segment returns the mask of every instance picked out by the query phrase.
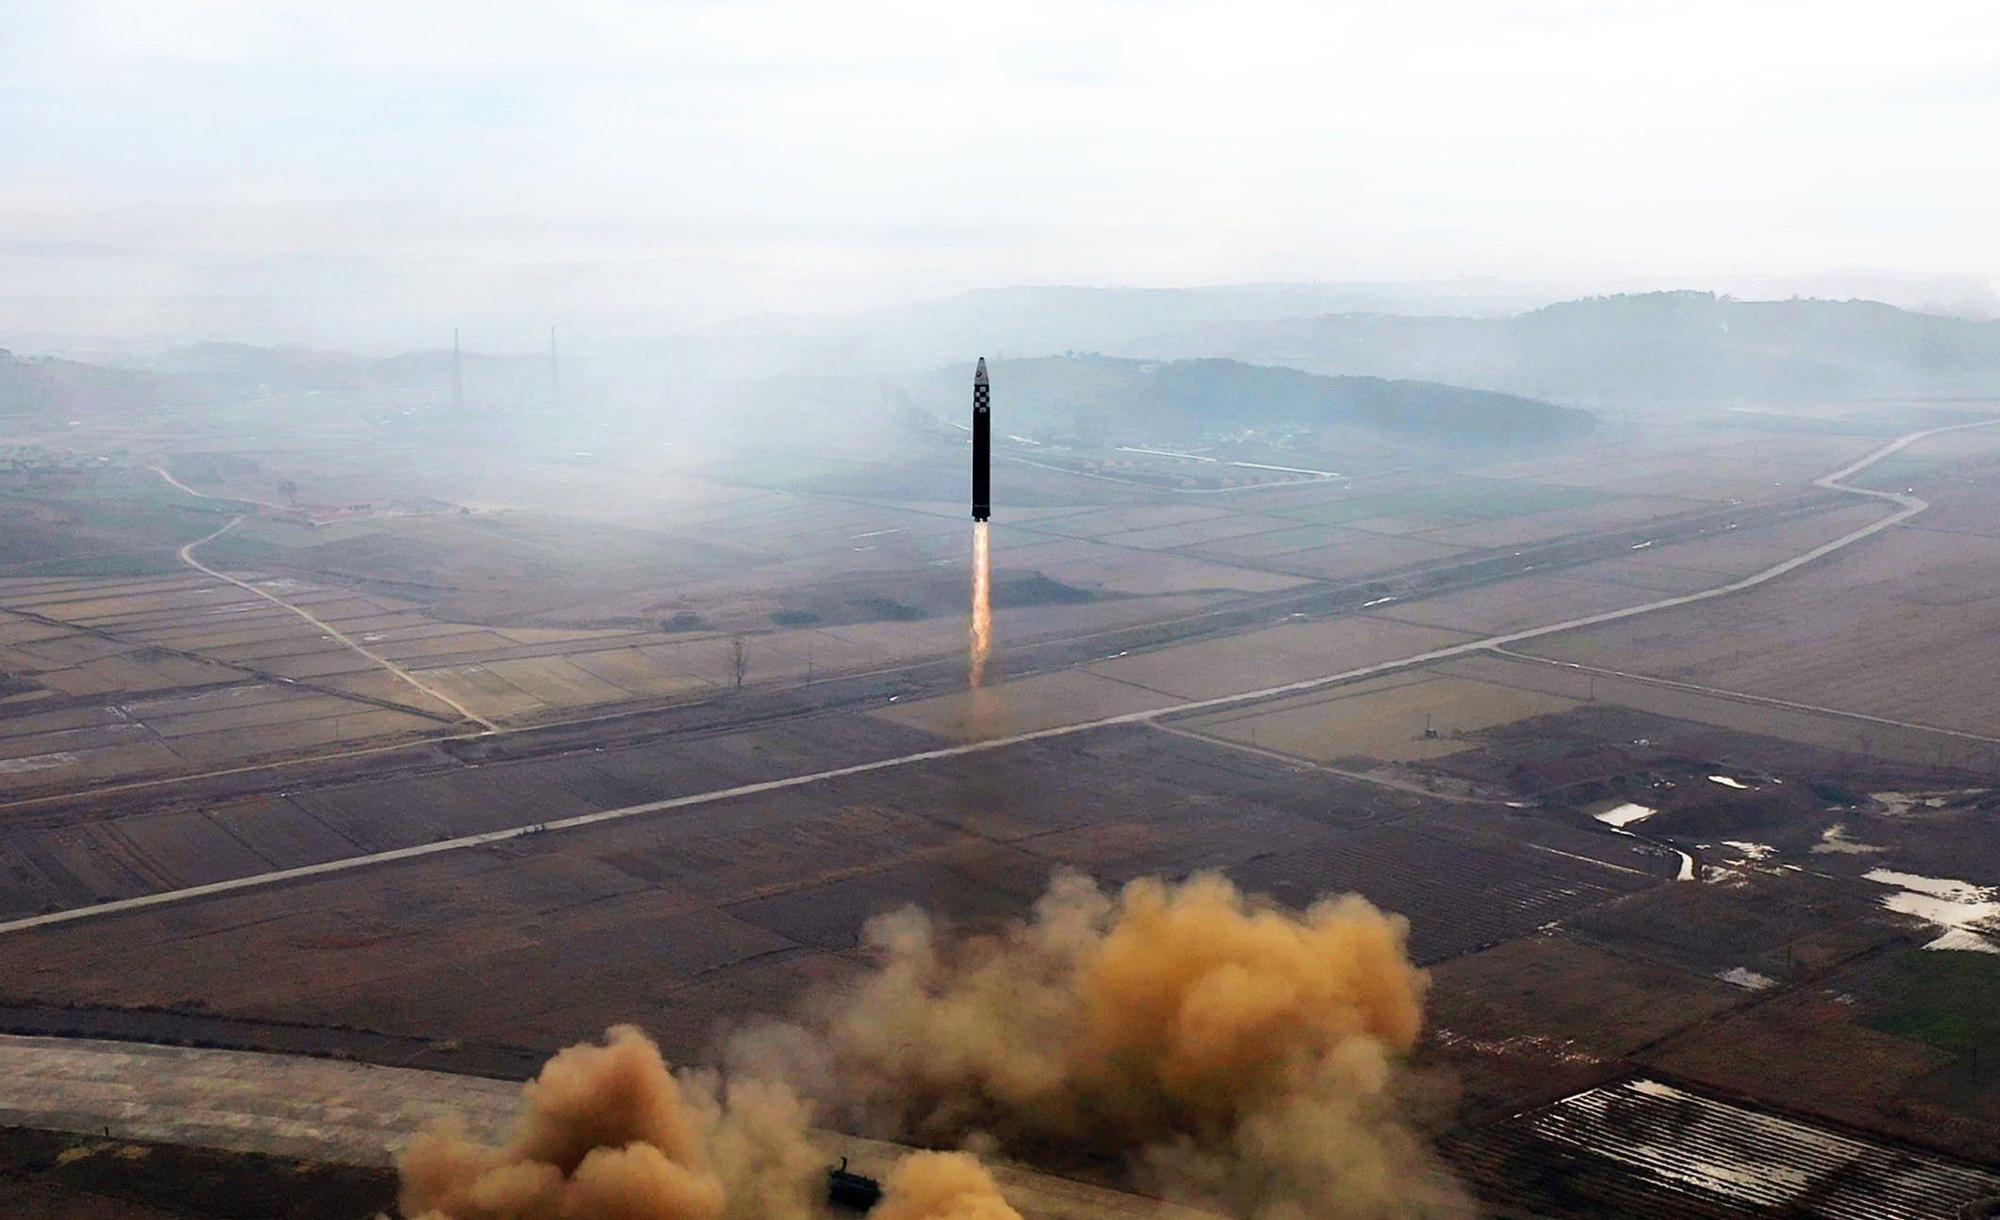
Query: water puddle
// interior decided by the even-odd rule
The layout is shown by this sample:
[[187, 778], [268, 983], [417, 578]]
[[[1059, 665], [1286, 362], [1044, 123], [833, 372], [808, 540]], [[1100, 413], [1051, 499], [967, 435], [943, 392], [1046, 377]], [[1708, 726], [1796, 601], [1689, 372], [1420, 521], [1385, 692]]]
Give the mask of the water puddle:
[[1710, 775], [1706, 777], [1712, 783], [1738, 790], [1751, 790], [1751, 786], [1731, 777], [1723, 775]]
[[1836, 823], [1823, 832], [1820, 843], [1810, 849], [1815, 854], [1845, 854], [1858, 855], [1878, 853], [1886, 849], [1881, 847], [1849, 838], [1845, 825]]
[[1932, 878], [1885, 869], [1874, 869], [1864, 874], [1866, 879], [1896, 890], [1881, 901], [1886, 908], [1922, 919], [1943, 930], [1940, 936], [1923, 947], [1927, 949], [1986, 952], [2000, 954], [2000, 887], [1988, 887], [1957, 880]]
[[1724, 982], [1746, 990], [1757, 991], [1768, 989], [1776, 985], [1775, 979], [1745, 967], [1737, 966], [1716, 973], [1715, 977]]
[[1722, 846], [1731, 848], [1741, 856], [1737, 863], [1757, 863], [1765, 861], [1777, 853], [1777, 849], [1768, 845], [1752, 842], [1723, 840]]
[[1991, 789], [1976, 788], [1972, 789], [1931, 791], [1884, 791], [1869, 794], [1873, 799], [1886, 807], [1886, 811], [1892, 815], [1905, 815], [1944, 808], [1956, 798], [1968, 798], [1985, 794]]

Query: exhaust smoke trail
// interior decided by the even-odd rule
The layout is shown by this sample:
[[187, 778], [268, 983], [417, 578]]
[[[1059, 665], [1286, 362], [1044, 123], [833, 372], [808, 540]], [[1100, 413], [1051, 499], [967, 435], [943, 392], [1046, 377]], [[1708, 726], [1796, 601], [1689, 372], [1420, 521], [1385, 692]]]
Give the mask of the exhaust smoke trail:
[[974, 523], [973, 545], [973, 578], [970, 633], [969, 686], [975, 690], [982, 687], [992, 642], [992, 628], [990, 598], [990, 560], [988, 522], [978, 521]]

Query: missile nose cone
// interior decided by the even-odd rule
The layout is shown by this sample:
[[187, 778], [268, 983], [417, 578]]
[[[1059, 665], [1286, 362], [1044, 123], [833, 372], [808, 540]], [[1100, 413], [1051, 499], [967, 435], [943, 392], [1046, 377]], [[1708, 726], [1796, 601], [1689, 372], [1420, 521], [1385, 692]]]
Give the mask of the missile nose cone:
[[978, 360], [974, 379], [975, 385], [988, 384], [988, 377], [986, 363], [982, 355]]

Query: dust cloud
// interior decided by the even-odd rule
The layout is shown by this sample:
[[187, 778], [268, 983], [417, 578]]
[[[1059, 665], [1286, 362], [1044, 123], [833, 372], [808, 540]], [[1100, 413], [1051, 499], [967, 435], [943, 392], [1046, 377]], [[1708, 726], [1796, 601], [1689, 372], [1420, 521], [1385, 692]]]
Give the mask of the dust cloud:
[[1110, 895], [1082, 876], [1058, 875], [1030, 918], [988, 935], [954, 937], [915, 909], [876, 919], [865, 938], [879, 965], [853, 989], [816, 998], [802, 1022], [744, 1030], [729, 1048], [733, 1070], [788, 1082], [832, 1119], [861, 1133], [933, 1146], [987, 1145], [1034, 1163], [1089, 1158], [1122, 1162], [1138, 1187], [1250, 1220], [1381, 1220], [1468, 1215], [1466, 1204], [1412, 1119], [1405, 1059], [1419, 1036], [1425, 977], [1406, 957], [1404, 922], [1353, 896], [1325, 901], [1297, 915], [1240, 894], [1223, 876], [1201, 875], [1181, 883], [1143, 878]]
[[969, 686], [975, 690], [982, 688], [992, 645], [992, 626], [990, 596], [990, 559], [988, 522], [974, 522], [973, 543], [973, 575], [969, 651]]
[[605, 1043], [576, 1045], [557, 1054], [524, 1089], [521, 1108], [506, 1144], [496, 1147], [475, 1142], [450, 1123], [419, 1135], [400, 1159], [399, 1210], [413, 1220], [800, 1220], [816, 1215], [813, 1188], [824, 1159], [808, 1139], [809, 1110], [784, 1085], [752, 1080], [724, 1088], [712, 1075], [672, 1073], [654, 1043], [633, 1026], [608, 1030]]
[[1019, 1212], [1006, 1202], [991, 1175], [975, 1157], [965, 1152], [919, 1152], [902, 1159], [886, 1181], [883, 1201], [869, 1213], [876, 1220], [1022, 1220]]
[[[1299, 914], [1243, 894], [1221, 875], [1136, 880], [1113, 894], [1075, 873], [1057, 875], [1031, 916], [978, 935], [958, 935], [914, 908], [875, 918], [863, 938], [875, 965], [854, 984], [810, 997], [796, 1020], [749, 1025], [723, 1047], [721, 1073], [672, 1072], [652, 1042], [629, 1025], [557, 1055], [524, 1090], [521, 1111], [504, 1145], [481, 1145], [449, 1126], [423, 1134], [402, 1157], [401, 1213], [413, 1220], [800, 1220], [815, 1213], [830, 1158], [815, 1147], [809, 1126], [817, 1115], [836, 1128], [925, 1147], [993, 1151], [1047, 1167], [1119, 1170], [1133, 1187], [1242, 1220], [1434, 1220], [1471, 1214], [1412, 1115], [1407, 1056], [1418, 1038], [1426, 979], [1405, 954], [1406, 924], [1354, 896], [1326, 900]], [[966, 1151], [912, 1153], [889, 1175], [880, 1220], [1020, 1220], [977, 1159]]]

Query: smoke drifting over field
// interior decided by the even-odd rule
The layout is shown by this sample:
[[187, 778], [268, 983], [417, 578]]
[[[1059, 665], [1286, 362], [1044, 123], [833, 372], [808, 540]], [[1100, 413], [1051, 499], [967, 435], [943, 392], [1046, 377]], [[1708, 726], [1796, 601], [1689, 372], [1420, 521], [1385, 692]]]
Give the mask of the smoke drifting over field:
[[1326, 901], [1297, 916], [1247, 898], [1218, 875], [1175, 884], [1147, 878], [1109, 896], [1083, 876], [1058, 876], [1030, 918], [989, 936], [953, 940], [920, 912], [906, 911], [874, 921], [866, 935], [881, 964], [857, 989], [821, 1000], [802, 1023], [748, 1031], [733, 1046], [735, 1068], [790, 1082], [834, 1119], [863, 1133], [934, 1144], [985, 1140], [1028, 1160], [1081, 1153], [1127, 1162], [1140, 1186], [1246, 1217], [1407, 1217], [1457, 1214], [1458, 1197], [1405, 1116], [1401, 1061], [1419, 1035], [1424, 977], [1405, 956], [1403, 923], [1355, 897]]
[[[785, 1220], [810, 1214], [826, 1161], [807, 1132], [813, 1117], [862, 1134], [933, 1146], [990, 1148], [1030, 1161], [1090, 1159], [1124, 1166], [1135, 1186], [1245, 1220], [1411, 1220], [1467, 1214], [1461, 1198], [1409, 1116], [1403, 1059], [1418, 1038], [1425, 979], [1404, 953], [1405, 924], [1351, 895], [1293, 914], [1243, 895], [1219, 875], [1175, 883], [1146, 878], [1108, 895], [1085, 877], [1058, 875], [1030, 918], [987, 935], [956, 937], [914, 909], [873, 920], [865, 937], [879, 964], [857, 986], [816, 996], [797, 1021], [752, 1026], [730, 1040], [723, 1076], [670, 1072], [651, 1043], [629, 1026], [612, 1030], [606, 1044], [563, 1051], [525, 1091], [522, 1116], [504, 1148], [478, 1147], [450, 1130], [425, 1135], [404, 1158], [403, 1214], [432, 1220], [550, 1220], [582, 1215], [657, 1220]], [[876, 1215], [888, 1220], [1017, 1220], [986, 1172], [970, 1155], [916, 1153], [896, 1167]]]

